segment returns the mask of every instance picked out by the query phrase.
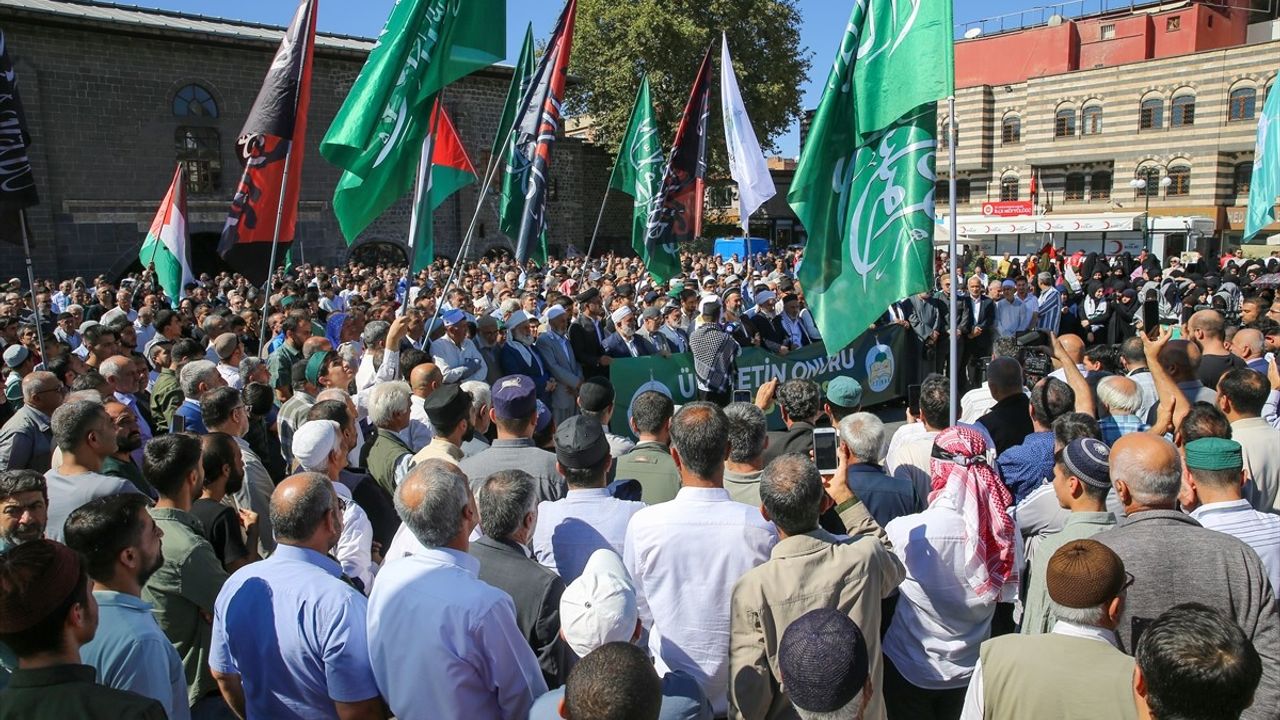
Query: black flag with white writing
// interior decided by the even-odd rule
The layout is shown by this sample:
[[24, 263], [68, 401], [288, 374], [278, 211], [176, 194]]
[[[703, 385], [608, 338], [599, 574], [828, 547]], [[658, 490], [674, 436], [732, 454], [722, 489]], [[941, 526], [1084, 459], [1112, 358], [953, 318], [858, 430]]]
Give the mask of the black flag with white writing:
[[15, 71], [7, 51], [7, 40], [4, 31], [0, 29], [0, 240], [22, 245], [20, 210], [37, 204], [39, 200], [29, 155], [30, 139], [18, 91]]

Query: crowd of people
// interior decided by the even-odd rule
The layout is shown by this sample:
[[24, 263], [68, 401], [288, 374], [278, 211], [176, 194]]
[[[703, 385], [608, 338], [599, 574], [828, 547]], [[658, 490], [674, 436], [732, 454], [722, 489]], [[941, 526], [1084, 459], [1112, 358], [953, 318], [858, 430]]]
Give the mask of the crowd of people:
[[[636, 258], [554, 259], [540, 270], [499, 258], [433, 265], [412, 278], [395, 266], [302, 267], [276, 274], [265, 293], [237, 275], [204, 276], [169, 299], [150, 273], [9, 287], [0, 296], [0, 349], [8, 375], [0, 439], [0, 718], [447, 718], [949, 720], [1051, 718], [1272, 719], [1280, 715], [1280, 368], [1280, 302], [1265, 281], [1280, 260], [1158, 258], [1064, 254], [1051, 246], [1038, 256], [993, 258], [967, 250], [953, 279], [942, 256], [933, 289], [889, 306], [876, 325], [902, 324], [909, 348], [898, 364], [918, 387], [897, 430], [866, 408], [857, 378], [775, 380], [739, 388], [735, 360], [745, 346], [781, 355], [822, 341], [797, 278], [798, 250], [738, 259], [686, 254], [681, 276], [656, 284]], [[656, 389], [619, 399], [609, 378], [615, 360], [690, 353], [698, 398], [682, 405]], [[814, 461], [815, 431], [837, 434], [834, 468]], [[949, 355], [951, 292], [955, 294], [958, 354]], [[945, 375], [951, 363], [964, 372], [957, 397]]]

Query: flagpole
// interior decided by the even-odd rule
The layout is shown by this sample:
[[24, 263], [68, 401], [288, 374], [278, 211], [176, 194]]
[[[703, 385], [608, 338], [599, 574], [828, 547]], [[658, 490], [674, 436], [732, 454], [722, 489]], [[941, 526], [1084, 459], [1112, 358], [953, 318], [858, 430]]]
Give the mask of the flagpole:
[[263, 353], [267, 346], [268, 318], [270, 307], [270, 290], [278, 253], [281, 227], [284, 212], [293, 144], [292, 139], [285, 141], [289, 143], [285, 157], [274, 229], [267, 278], [264, 284], [264, 296], [259, 343], [259, 357], [265, 357]]
[[602, 201], [593, 232], [585, 257], [589, 261], [596, 241], [606, 207], [609, 194], [611, 188], [607, 187]]
[[947, 97], [948, 109], [948, 120], [946, 130], [948, 140], [949, 188], [949, 243], [948, 272], [952, 287], [948, 294], [949, 318], [949, 344], [950, 358], [949, 362], [950, 402], [950, 425], [956, 425], [959, 400], [957, 317], [956, 286], [958, 230], [957, 214], [957, 166], [955, 148], [956, 141], [955, 95]]
[[21, 209], [19, 217], [29, 286], [32, 303], [34, 322], [37, 334], [42, 364], [48, 361], [41, 319], [41, 315], [37, 297], [34, 274], [29, 241], [26, 213], [25, 209]]
[[[408, 246], [411, 255], [408, 259], [408, 270], [404, 301], [398, 313], [404, 316], [410, 303], [411, 291], [414, 286], [414, 256], [418, 253], [419, 225], [422, 220], [420, 211], [424, 193], [427, 187], [432, 164], [435, 139], [439, 129], [441, 114], [443, 109], [444, 87], [436, 96], [436, 104], [429, 120], [428, 131], [423, 139], [415, 185], [410, 221]], [[427, 217], [426, 222], [432, 222], [433, 218]]]

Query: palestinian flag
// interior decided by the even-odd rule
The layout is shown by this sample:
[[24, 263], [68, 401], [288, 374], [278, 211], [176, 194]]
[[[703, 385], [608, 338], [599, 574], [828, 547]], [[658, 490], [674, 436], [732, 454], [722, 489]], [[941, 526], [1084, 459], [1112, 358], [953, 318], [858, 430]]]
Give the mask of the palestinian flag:
[[462, 188], [476, 182], [478, 175], [462, 144], [451, 119], [437, 98], [432, 114], [432, 125], [424, 146], [423, 158], [430, 154], [429, 171], [425, 178], [425, 184], [415, 209], [415, 231], [410, 237], [410, 273], [416, 274], [430, 264], [435, 257], [432, 219], [434, 211], [448, 198]]
[[189, 246], [186, 225], [186, 205], [184, 167], [179, 163], [171, 184], [155, 217], [139, 252], [138, 257], [144, 268], [153, 267], [160, 285], [172, 304], [181, 298], [183, 287], [195, 281], [190, 265]]

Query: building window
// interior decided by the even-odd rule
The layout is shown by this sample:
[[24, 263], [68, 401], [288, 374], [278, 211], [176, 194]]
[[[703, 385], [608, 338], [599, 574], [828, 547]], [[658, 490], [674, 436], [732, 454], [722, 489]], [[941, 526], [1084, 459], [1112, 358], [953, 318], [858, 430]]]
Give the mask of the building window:
[[1238, 197], [1247, 197], [1249, 193], [1253, 171], [1253, 161], [1247, 161], [1235, 165], [1233, 173], [1233, 194]]
[[1189, 126], [1194, 124], [1195, 108], [1195, 96], [1190, 94], [1179, 96], [1174, 98], [1172, 102], [1171, 127]]
[[1166, 19], [1166, 32], [1176, 32], [1180, 30], [1180, 26], [1181, 16], [1174, 16]]
[[969, 179], [959, 178], [956, 182], [956, 188], [957, 204], [967, 204], [971, 202], [971, 183]]
[[1115, 24], [1104, 24], [1100, 26], [1100, 40], [1109, 40], [1115, 38]]
[[949, 117], [943, 117], [941, 124], [941, 133], [939, 139], [938, 146], [942, 148], [950, 148], [952, 131], [955, 133], [957, 145], [958, 143], [958, 136], [959, 130], [957, 122], [954, 128], [949, 127], [951, 122]]
[[1140, 129], [1160, 129], [1163, 125], [1163, 101], [1159, 98], [1151, 98], [1142, 101], [1140, 108]]
[[1054, 128], [1054, 137], [1068, 137], [1075, 134], [1075, 114], [1073, 109], [1069, 108], [1064, 108], [1059, 110], [1055, 113]]
[[1229, 121], [1254, 119], [1256, 107], [1256, 89], [1249, 87], [1242, 87], [1231, 91], [1229, 98]]
[[1102, 124], [1103, 110], [1100, 105], [1092, 105], [1084, 108], [1082, 112], [1082, 135], [1092, 135], [1102, 133]]
[[1189, 195], [1190, 189], [1190, 184], [1191, 170], [1189, 166], [1181, 165], [1179, 166], [1173, 166], [1168, 169], [1168, 176], [1171, 182], [1166, 192], [1166, 197], [1179, 197]]
[[1001, 179], [1001, 187], [1000, 197], [1001, 201], [1015, 201], [1019, 200], [1020, 189], [1019, 186], [1019, 178], [1015, 176], [1008, 176]]
[[1072, 173], [1067, 175], [1065, 181], [1063, 198], [1067, 201], [1080, 201], [1084, 199], [1085, 177], [1082, 173]]
[[216, 119], [219, 115], [217, 104], [208, 91], [199, 85], [192, 84], [183, 87], [174, 95], [172, 109], [174, 116], [182, 118], [189, 117]]
[[[956, 179], [956, 201], [958, 205], [970, 203], [970, 195], [971, 183], [969, 179], [961, 178]], [[940, 203], [949, 203], [950, 195], [950, 190], [949, 181], [945, 178], [937, 181], [935, 185], [935, 202]]]
[[210, 194], [220, 190], [220, 140], [218, 131], [214, 128], [182, 126], [175, 130], [175, 143], [176, 159], [184, 166], [187, 190], [190, 194]]
[[1158, 197], [1161, 174], [1160, 168], [1153, 166], [1138, 169], [1136, 176], [1146, 181], [1145, 188], [1135, 188], [1135, 198], [1150, 197]]
[[1021, 138], [1020, 117], [1016, 115], [1010, 115], [1003, 118], [1002, 125], [1001, 136], [1003, 145], [1011, 145], [1020, 143]]
[[1090, 181], [1090, 187], [1091, 199], [1095, 201], [1109, 200], [1111, 196], [1112, 182], [1113, 182], [1112, 173], [1105, 171], [1100, 171], [1092, 174]]
[[734, 203], [734, 190], [733, 186], [723, 185], [709, 188], [708, 193], [708, 207], [715, 209], [727, 209], [733, 207]]

